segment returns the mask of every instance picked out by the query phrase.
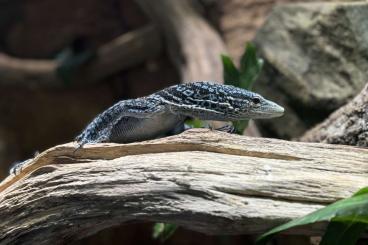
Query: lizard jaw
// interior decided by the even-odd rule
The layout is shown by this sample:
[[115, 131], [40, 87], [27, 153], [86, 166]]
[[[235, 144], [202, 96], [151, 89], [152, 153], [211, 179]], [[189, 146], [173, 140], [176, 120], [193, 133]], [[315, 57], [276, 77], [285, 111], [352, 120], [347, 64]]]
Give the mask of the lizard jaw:
[[258, 118], [261, 119], [278, 117], [282, 116], [284, 113], [285, 109], [281, 106], [271, 101], [268, 101], [268, 99], [266, 105], [262, 107], [261, 111], [260, 113], [259, 111], [257, 116], [256, 114], [254, 118]]

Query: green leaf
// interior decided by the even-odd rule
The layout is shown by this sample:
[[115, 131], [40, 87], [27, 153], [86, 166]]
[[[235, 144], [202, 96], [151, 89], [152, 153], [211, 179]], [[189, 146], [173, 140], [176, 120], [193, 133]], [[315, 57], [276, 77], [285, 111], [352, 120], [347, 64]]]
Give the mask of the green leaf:
[[[245, 51], [241, 58], [240, 71], [236, 68], [232, 60], [227, 56], [223, 55], [221, 56], [223, 65], [224, 75], [224, 80], [225, 84], [231, 85], [245, 89], [251, 90], [253, 83], [255, 82], [261, 71], [263, 66], [263, 60], [257, 57], [256, 50], [255, 46], [251, 43], [247, 43]], [[233, 123], [236, 133], [241, 135], [248, 126], [248, 120], [244, 120], [242, 121], [237, 121]]]
[[249, 90], [251, 90], [253, 83], [255, 82], [259, 75], [262, 69], [263, 65], [263, 60], [257, 57], [256, 50], [255, 46], [251, 43], [247, 43], [246, 46], [245, 52], [241, 58], [240, 63], [240, 87]]
[[197, 119], [187, 119], [185, 122], [185, 124], [191, 128], [202, 128], [206, 127], [207, 123], [201, 120]]
[[287, 223], [277, 227], [269, 231], [258, 238], [257, 244], [265, 244], [269, 240], [277, 233], [293, 227], [298, 226], [324, 221], [330, 221], [332, 220], [338, 222], [357, 222], [361, 223], [368, 224], [368, 188], [363, 188], [353, 195], [352, 197], [341, 200], [334, 203], [303, 217], [293, 220]]
[[361, 195], [368, 194], [368, 187], [365, 187], [359, 190], [355, 193], [354, 192], [353, 197]]
[[235, 129], [236, 134], [241, 135], [243, 135], [244, 130], [248, 127], [249, 120], [242, 120], [240, 121], [236, 121], [232, 122], [233, 125]]
[[154, 239], [160, 239], [161, 242], [163, 242], [170, 238], [174, 233], [178, 227], [177, 226], [173, 224], [161, 223], [155, 223], [153, 227], [153, 231], [152, 236]]
[[239, 79], [239, 72], [237, 68], [235, 66], [233, 62], [229, 57], [225, 55], [221, 55], [222, 62], [223, 66], [223, 72], [224, 82], [225, 84], [234, 86], [238, 87], [240, 86]]
[[321, 245], [352, 245], [356, 244], [357, 241], [362, 233], [363, 233], [367, 226], [367, 224], [358, 222], [350, 221], [352, 222], [339, 222], [333, 221], [329, 223], [329, 224], [320, 244]]

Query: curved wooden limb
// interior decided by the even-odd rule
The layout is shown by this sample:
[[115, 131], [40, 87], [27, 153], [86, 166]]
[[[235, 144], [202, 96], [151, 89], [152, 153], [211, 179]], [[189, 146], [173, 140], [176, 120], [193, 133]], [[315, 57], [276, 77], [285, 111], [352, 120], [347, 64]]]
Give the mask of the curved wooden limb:
[[[98, 49], [94, 58], [78, 69], [72, 75], [72, 79], [73, 84], [81, 84], [94, 83], [105, 77], [113, 74], [121, 70], [140, 63], [151, 57], [153, 57], [160, 52], [161, 44], [161, 39], [157, 30], [154, 26], [150, 25], [128, 33], [123, 34], [102, 46]], [[44, 60], [22, 59], [9, 56], [0, 52], [0, 85], [12, 86], [31, 87], [61, 88], [65, 87], [65, 83], [57, 74], [57, 69], [59, 65], [56, 60]]]
[[359, 94], [350, 102], [333, 113], [324, 121], [305, 133], [300, 139], [301, 141], [310, 142], [320, 142], [334, 144], [339, 144], [361, 146], [368, 147], [368, 83]]
[[[341, 198], [347, 197], [360, 188], [368, 185], [368, 150], [353, 147], [315, 143], [288, 142], [280, 140], [239, 136], [205, 129], [193, 129], [175, 136], [145, 142], [126, 144], [104, 144], [88, 145], [73, 154], [76, 144], [71, 143], [54, 147], [40, 154], [16, 176], [10, 176], [0, 184], [0, 244], [34, 244], [67, 243], [86, 236], [108, 227], [135, 220], [147, 220], [174, 223], [195, 230], [210, 234], [241, 234], [262, 232], [276, 225], [311, 212]], [[322, 228], [320, 224], [289, 231], [295, 234], [318, 234]]]
[[171, 0], [158, 0], [154, 1], [148, 0], [135, 0], [142, 8], [157, 24], [162, 30], [167, 42], [169, 53], [173, 62], [181, 73], [182, 81], [186, 82], [206, 80], [219, 81], [223, 81], [222, 65], [220, 55], [226, 53], [225, 45], [222, 39], [215, 29], [198, 13], [188, 0], [175, 1]]

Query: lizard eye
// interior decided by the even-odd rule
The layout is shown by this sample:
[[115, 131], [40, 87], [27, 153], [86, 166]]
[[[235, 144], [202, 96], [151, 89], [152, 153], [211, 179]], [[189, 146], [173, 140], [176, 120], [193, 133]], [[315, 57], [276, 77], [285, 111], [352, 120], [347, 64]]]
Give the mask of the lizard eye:
[[252, 102], [255, 104], [259, 104], [261, 102], [260, 99], [261, 98], [255, 97], [253, 99], [252, 97]]

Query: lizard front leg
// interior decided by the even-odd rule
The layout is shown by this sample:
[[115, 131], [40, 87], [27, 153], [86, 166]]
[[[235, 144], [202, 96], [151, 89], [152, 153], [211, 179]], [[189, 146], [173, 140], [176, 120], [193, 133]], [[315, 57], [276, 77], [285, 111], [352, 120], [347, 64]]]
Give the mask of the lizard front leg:
[[[165, 106], [161, 105], [158, 101], [154, 100], [142, 99], [135, 99], [131, 100], [127, 100], [119, 102], [114, 105], [96, 117], [76, 139], [80, 147], [87, 143], [111, 142], [113, 137], [112, 133], [117, 126], [117, 125], [121, 123], [123, 118], [142, 119], [146, 119], [156, 117], [165, 112]], [[140, 120], [126, 120], [127, 124], [131, 123], [135, 123]], [[132, 127], [135, 125], [131, 125]]]
[[40, 152], [36, 151], [33, 158], [31, 158], [21, 161], [17, 161], [12, 164], [11, 165], [9, 169], [9, 174], [17, 175], [17, 174], [21, 172], [23, 168], [29, 164], [39, 153]]
[[231, 134], [235, 133], [235, 131], [236, 131], [234, 126], [230, 124], [226, 124], [228, 125], [225, 125], [219, 128], [215, 128], [215, 130], [225, 132]]

